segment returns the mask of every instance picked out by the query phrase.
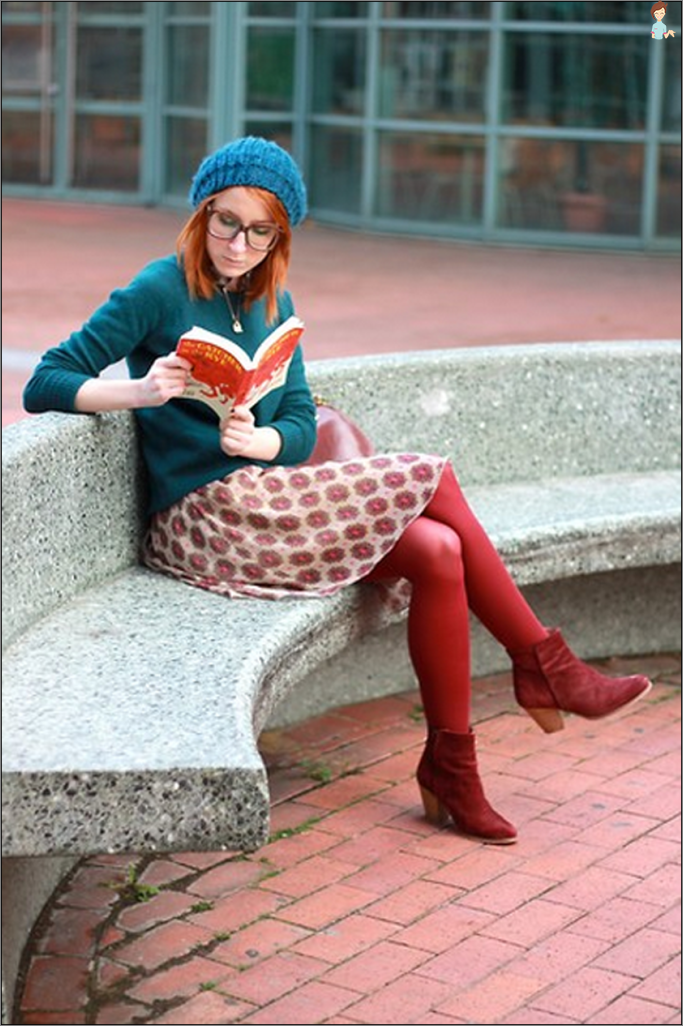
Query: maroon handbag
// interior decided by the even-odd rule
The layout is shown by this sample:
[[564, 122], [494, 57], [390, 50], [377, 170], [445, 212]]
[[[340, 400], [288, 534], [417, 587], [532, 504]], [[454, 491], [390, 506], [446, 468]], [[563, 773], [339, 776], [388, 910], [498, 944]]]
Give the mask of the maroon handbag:
[[317, 440], [313, 451], [306, 464], [316, 465], [328, 461], [342, 461], [374, 454], [374, 446], [362, 430], [348, 415], [319, 397], [315, 397], [317, 412]]

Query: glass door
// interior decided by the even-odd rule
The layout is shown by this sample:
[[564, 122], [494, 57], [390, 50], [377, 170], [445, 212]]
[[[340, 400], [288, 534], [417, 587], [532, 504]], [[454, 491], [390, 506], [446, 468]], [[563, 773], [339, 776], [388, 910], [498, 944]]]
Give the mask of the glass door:
[[144, 52], [147, 18], [143, 2], [8, 2], [2, 4], [2, 181], [18, 185], [50, 187], [57, 192], [115, 194], [132, 194], [141, 191], [144, 111]]
[[2, 123], [2, 178], [6, 182], [46, 186], [53, 184], [54, 167], [55, 109], [59, 88], [56, 80], [54, 3], [46, 2], [27, 3], [8, 2], [2, 4], [2, 80], [3, 100]]

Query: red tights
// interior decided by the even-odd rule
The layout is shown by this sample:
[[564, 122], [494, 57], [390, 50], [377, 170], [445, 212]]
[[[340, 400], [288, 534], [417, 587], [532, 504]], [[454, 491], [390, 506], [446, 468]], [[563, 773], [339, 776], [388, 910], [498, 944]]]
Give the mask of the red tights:
[[433, 498], [424, 511], [406, 530], [393, 548], [367, 577], [371, 581], [406, 578], [412, 583], [412, 595], [408, 617], [408, 645], [412, 663], [418, 679], [427, 722], [433, 727], [465, 733], [470, 729], [470, 649], [468, 608], [472, 611], [488, 631], [508, 650], [521, 650], [537, 643], [548, 634], [522, 596], [463, 494], [451, 466], [447, 464]]

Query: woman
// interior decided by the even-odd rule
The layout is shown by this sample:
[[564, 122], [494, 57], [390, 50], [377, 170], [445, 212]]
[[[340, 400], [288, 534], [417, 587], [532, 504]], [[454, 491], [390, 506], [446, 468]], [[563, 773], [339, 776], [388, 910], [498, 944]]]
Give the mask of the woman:
[[667, 27], [663, 20], [666, 15], [668, 3], [654, 3], [651, 9], [651, 16], [656, 19], [652, 26], [651, 34], [653, 39], [661, 39], [675, 36], [674, 30], [667, 30]]
[[[646, 677], [609, 678], [586, 666], [570, 652], [558, 630], [546, 630], [526, 603], [463, 496], [453, 470], [445, 457], [411, 453], [385, 454], [306, 467], [316, 439], [316, 410], [306, 379], [301, 348], [296, 351], [285, 383], [250, 408], [238, 407], [221, 423], [203, 403], [182, 398], [191, 365], [175, 353], [178, 338], [194, 324], [234, 338], [252, 354], [269, 331], [294, 311], [285, 285], [292, 229], [306, 217], [306, 190], [292, 157], [273, 142], [247, 136], [204, 158], [193, 180], [189, 196], [194, 210], [179, 237], [176, 254], [150, 263], [125, 288], [115, 291], [78, 332], [46, 353], [25, 389], [24, 402], [29, 413], [51, 409], [87, 413], [126, 408], [135, 410], [150, 484], [150, 521], [143, 557], [148, 567], [228, 596], [326, 595], [359, 580], [382, 586], [387, 598], [401, 594], [408, 605], [408, 642], [428, 725], [428, 738], [416, 772], [427, 817], [441, 824], [449, 815], [461, 832], [490, 843], [511, 843], [517, 830], [487, 802], [478, 773], [470, 713], [469, 609], [511, 654], [516, 700], [546, 732], [562, 728], [562, 711], [596, 720], [643, 696], [651, 686]], [[131, 380], [99, 378], [104, 367], [126, 357]]]

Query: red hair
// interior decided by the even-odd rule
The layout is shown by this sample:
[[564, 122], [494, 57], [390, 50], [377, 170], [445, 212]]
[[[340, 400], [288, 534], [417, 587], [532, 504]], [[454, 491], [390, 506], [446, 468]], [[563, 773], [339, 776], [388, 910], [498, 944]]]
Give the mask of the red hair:
[[663, 3], [656, 3], [652, 5], [651, 12], [651, 16], [654, 17], [655, 11], [664, 9], [665, 13], [667, 9], [667, 3], [665, 2]]
[[[276, 243], [261, 262], [250, 272], [244, 296], [246, 309], [258, 299], [266, 298], [266, 319], [269, 324], [276, 320], [278, 312], [278, 295], [284, 288], [289, 264], [291, 247], [291, 229], [285, 208], [274, 194], [256, 187], [246, 187], [249, 193], [264, 204], [269, 219], [281, 229]], [[209, 207], [214, 197], [210, 196], [202, 202], [179, 233], [176, 244], [176, 251], [184, 272], [189, 292], [193, 298], [211, 299], [216, 292], [216, 274], [207, 250], [206, 241]]]

